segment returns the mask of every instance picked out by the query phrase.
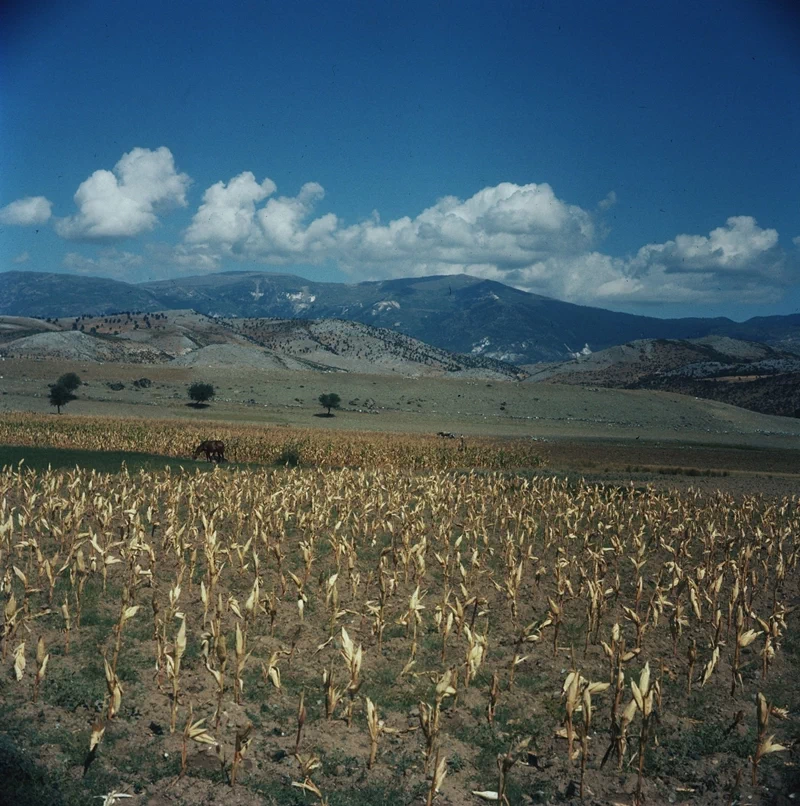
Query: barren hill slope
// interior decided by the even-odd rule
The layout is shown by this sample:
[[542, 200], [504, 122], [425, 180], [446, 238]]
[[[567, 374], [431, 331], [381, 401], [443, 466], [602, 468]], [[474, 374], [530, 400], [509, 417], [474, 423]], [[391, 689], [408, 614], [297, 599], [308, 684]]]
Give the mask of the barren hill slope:
[[165, 360], [165, 353], [146, 345], [103, 339], [78, 331], [39, 332], [5, 343], [0, 350], [0, 355], [10, 358], [27, 358], [57, 360], [78, 361], [134, 363], [156, 363]]
[[236, 319], [228, 321], [231, 328], [279, 355], [299, 359], [320, 367], [364, 373], [398, 373], [406, 375], [447, 375], [505, 378], [517, 379], [519, 372], [517, 368], [505, 363], [479, 356], [461, 355], [442, 350], [390, 330], [342, 320], [295, 320]]
[[[0, 354], [10, 357], [99, 361], [173, 363], [177, 366], [228, 367], [352, 372], [375, 374], [472, 376], [480, 378], [515, 379], [520, 378], [520, 370], [508, 364], [479, 356], [453, 354], [392, 331], [340, 320], [310, 320], [230, 319], [209, 316], [192, 311], [170, 311], [153, 313], [126, 313], [38, 321], [41, 332], [14, 339], [0, 337]], [[37, 320], [27, 320], [30, 331], [37, 327]]]
[[0, 335], [10, 334], [12, 338], [16, 337], [29, 331], [35, 331], [48, 330], [55, 331], [61, 329], [57, 326], [46, 321], [30, 317], [14, 316], [0, 316]]

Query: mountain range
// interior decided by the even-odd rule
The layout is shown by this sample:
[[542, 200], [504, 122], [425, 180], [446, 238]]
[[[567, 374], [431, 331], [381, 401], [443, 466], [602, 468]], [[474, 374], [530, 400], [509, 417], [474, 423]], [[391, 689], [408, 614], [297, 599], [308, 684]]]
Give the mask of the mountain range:
[[227, 272], [136, 284], [103, 278], [65, 274], [10, 271], [0, 274], [0, 315], [46, 318], [108, 315], [120, 311], [162, 311], [191, 309], [208, 316], [291, 319], [341, 319], [391, 330], [445, 350], [504, 361], [519, 365], [557, 361], [642, 339], [694, 339], [710, 336], [723, 336], [768, 344], [780, 350], [800, 352], [800, 315], [757, 317], [741, 323], [725, 318], [696, 318], [664, 319], [628, 314], [569, 303], [515, 289], [498, 282], [462, 275], [435, 276], [349, 284], [316, 282], [292, 275], [247, 271]]

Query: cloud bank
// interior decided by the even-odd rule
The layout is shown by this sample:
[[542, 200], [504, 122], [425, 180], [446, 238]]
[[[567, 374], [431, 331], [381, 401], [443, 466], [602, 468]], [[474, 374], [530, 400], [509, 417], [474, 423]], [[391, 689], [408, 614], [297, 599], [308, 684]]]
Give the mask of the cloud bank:
[[[179, 249], [181, 265], [189, 264], [194, 254], [207, 267], [216, 267], [226, 257], [272, 264], [335, 262], [356, 280], [439, 274], [468, 273], [560, 299], [593, 304], [664, 303], [775, 302], [786, 286], [798, 280], [798, 266], [780, 249], [777, 230], [761, 228], [751, 216], [734, 216], [707, 235], [682, 234], [669, 241], [644, 245], [633, 255], [622, 258], [606, 255], [597, 249], [598, 224], [593, 213], [558, 198], [550, 185], [502, 183], [482, 190], [465, 200], [448, 195], [414, 217], [406, 216], [383, 223], [376, 212], [370, 220], [343, 227], [333, 213], [313, 218], [314, 206], [325, 196], [322, 187], [315, 183], [304, 185], [297, 197], [274, 197], [275, 185], [269, 178], [258, 183], [253, 173], [247, 172], [208, 188]], [[602, 211], [617, 202], [613, 191], [597, 205]]]

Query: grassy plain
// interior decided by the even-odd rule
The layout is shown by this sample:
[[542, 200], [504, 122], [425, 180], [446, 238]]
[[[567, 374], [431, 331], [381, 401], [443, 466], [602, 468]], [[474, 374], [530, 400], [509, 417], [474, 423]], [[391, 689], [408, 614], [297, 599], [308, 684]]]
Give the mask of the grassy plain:
[[[441, 430], [477, 435], [553, 438], [590, 438], [663, 440], [680, 443], [744, 444], [800, 448], [800, 420], [769, 417], [722, 404], [665, 393], [498, 381], [280, 371], [262, 372], [238, 368], [207, 370], [164, 366], [54, 362], [8, 359], [0, 363], [0, 411], [48, 412], [47, 385], [63, 372], [76, 371], [86, 383], [66, 411], [75, 414], [146, 417], [286, 426], [306, 428], [431, 433]], [[187, 407], [187, 387], [194, 381], [212, 382], [218, 393], [211, 406], [201, 411]], [[331, 420], [313, 417], [322, 411], [317, 398], [324, 392], [339, 393], [343, 409]], [[137, 388], [132, 383], [144, 376], [153, 382], [149, 388]], [[115, 392], [108, 384], [122, 383], [125, 387]]]

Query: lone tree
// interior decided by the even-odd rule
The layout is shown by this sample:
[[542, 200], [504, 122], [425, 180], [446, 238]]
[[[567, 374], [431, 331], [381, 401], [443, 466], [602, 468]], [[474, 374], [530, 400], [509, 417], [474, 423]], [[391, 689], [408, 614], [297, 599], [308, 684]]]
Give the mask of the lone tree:
[[195, 382], [188, 388], [188, 393], [193, 405], [197, 407], [214, 397], [215, 391], [212, 384], [200, 382]]
[[335, 393], [326, 393], [319, 396], [319, 401], [322, 406], [327, 409], [327, 416], [333, 416], [331, 413], [331, 409], [338, 409], [340, 405], [341, 400], [339, 395]]
[[60, 376], [56, 382], [56, 385], [62, 386], [72, 393], [79, 388], [82, 382], [79, 376], [74, 372], [69, 372]]
[[76, 399], [77, 399], [70, 389], [59, 383], [51, 385], [49, 395], [49, 403], [57, 408], [57, 413], [61, 414], [61, 407]]

